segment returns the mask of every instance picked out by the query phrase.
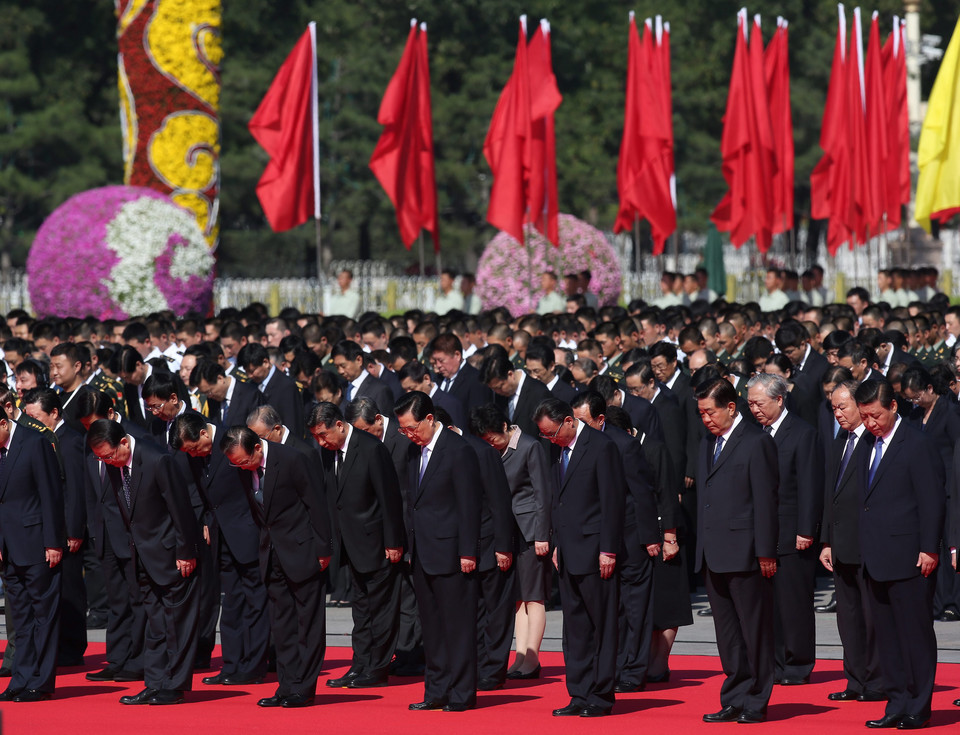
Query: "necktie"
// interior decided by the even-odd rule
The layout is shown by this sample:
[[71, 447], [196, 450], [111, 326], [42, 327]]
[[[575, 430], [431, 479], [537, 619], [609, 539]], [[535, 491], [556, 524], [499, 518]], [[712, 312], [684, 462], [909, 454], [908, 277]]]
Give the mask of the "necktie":
[[419, 474], [418, 483], [421, 482], [427, 467], [429, 459], [429, 455], [430, 451], [429, 447], [426, 446], [422, 448], [421, 465]]
[[226, 425], [226, 421], [229, 409], [229, 400], [225, 398], [223, 404], [221, 411], [221, 423]]
[[263, 505], [263, 481], [264, 471], [262, 467], [261, 467], [256, 470], [256, 478], [257, 478], [254, 490], [254, 497], [261, 506]]
[[835, 487], [835, 491], [839, 488], [841, 480], [850, 461], [856, 442], [856, 434], [851, 432], [846, 443], [843, 455], [842, 456], [841, 463]]
[[836, 438], [841, 428], [835, 417], [833, 420], [833, 434], [834, 438]]
[[717, 437], [715, 449], [712, 462], [711, 467], [715, 465], [719, 458], [721, 453], [724, 441], [723, 436]]
[[209, 474], [210, 464], [211, 459], [209, 455], [202, 458], [202, 462], [203, 472], [205, 478], [209, 478]]
[[101, 488], [103, 487], [103, 483], [106, 476], [106, 465], [102, 460], [98, 460], [99, 468], [99, 475], [101, 483]]
[[561, 462], [561, 483], [565, 477], [566, 472], [568, 467], [571, 450], [569, 447], [564, 447], [562, 451]]
[[129, 467], [125, 466], [121, 468], [122, 479], [124, 498], [128, 508], [131, 508], [131, 498], [132, 494], [131, 489], [131, 482]]
[[768, 435], [772, 435], [773, 431], [773, 429], [772, 425], [768, 425], [763, 427], [763, 431]]
[[511, 398], [511, 399], [508, 405], [508, 417], [511, 421], [513, 420], [516, 407], [517, 400], [517, 396], [515, 393]]
[[352, 383], [349, 383], [347, 387], [346, 398], [347, 401], [351, 401], [353, 396], [354, 387]]
[[877, 438], [875, 445], [875, 452], [873, 460], [869, 469], [868, 483], [868, 487], [873, 484], [874, 477], [880, 463], [882, 454], [883, 444], [883, 438]]
[[342, 469], [344, 455], [342, 450], [337, 450], [336, 455], [336, 475], [339, 479]]

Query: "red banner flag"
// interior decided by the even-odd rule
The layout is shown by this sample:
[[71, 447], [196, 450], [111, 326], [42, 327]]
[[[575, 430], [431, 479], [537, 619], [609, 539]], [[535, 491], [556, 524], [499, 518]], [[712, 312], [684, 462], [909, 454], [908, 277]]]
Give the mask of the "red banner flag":
[[385, 127], [368, 164], [394, 205], [402, 241], [409, 250], [423, 228], [431, 232], [435, 251], [439, 250], [438, 220], [435, 185], [431, 112], [425, 24], [419, 32], [413, 19], [401, 60], [384, 94], [378, 116], [378, 122]]
[[885, 178], [888, 172], [888, 110], [884, 87], [884, 74], [882, 65], [878, 15], [877, 11], [873, 13], [868, 42], [865, 71], [867, 150], [867, 163], [869, 196], [868, 200], [867, 221], [870, 237], [885, 231], [886, 221], [886, 183]]
[[312, 210], [315, 218], [319, 218], [319, 162], [316, 146], [316, 58], [313, 23], [304, 33], [281, 67], [248, 125], [251, 134], [269, 156], [270, 160], [257, 186], [257, 194], [271, 228], [277, 232], [288, 230], [307, 221]]
[[559, 211], [558, 202], [554, 114], [562, 100], [552, 68], [552, 54], [550, 40], [550, 27], [548, 21], [542, 20], [527, 48], [531, 112], [530, 160], [531, 164], [527, 203], [527, 218], [555, 246], [559, 245], [558, 218]]
[[884, 175], [885, 185], [885, 201], [888, 229], [897, 229], [901, 224], [901, 205], [910, 203], [910, 168], [909, 159], [910, 145], [906, 82], [905, 34], [899, 18], [895, 17], [892, 32], [885, 43], [882, 53], [882, 60], [884, 75], [884, 87], [888, 129], [887, 139], [888, 147], [887, 167]]
[[872, 192], [869, 183], [870, 176], [866, 121], [866, 102], [861, 18], [859, 8], [855, 8], [851, 50], [847, 66], [847, 103], [846, 108], [848, 137], [847, 142], [850, 152], [850, 172], [851, 198], [845, 219], [846, 227], [853, 233], [854, 243], [865, 243], [868, 237], [869, 217], [872, 210], [871, 196]]
[[773, 234], [792, 231], [794, 223], [794, 149], [788, 56], [788, 22], [778, 17], [778, 28], [764, 54], [765, 78], [776, 154], [777, 170], [773, 180], [774, 202]]

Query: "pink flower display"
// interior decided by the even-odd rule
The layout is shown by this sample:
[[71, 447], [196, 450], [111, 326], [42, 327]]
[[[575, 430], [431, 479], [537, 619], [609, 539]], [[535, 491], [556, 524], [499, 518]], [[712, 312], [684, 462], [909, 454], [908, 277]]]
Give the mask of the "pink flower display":
[[614, 249], [599, 230], [568, 214], [559, 214], [559, 247], [555, 247], [530, 225], [525, 225], [528, 242], [526, 246], [504, 232], [499, 232], [487, 245], [478, 265], [476, 290], [484, 308], [489, 309], [504, 306], [515, 316], [535, 312], [540, 295], [540, 275], [550, 269], [557, 274], [561, 288], [564, 274], [590, 270], [592, 274], [590, 290], [597, 295], [600, 306], [616, 304], [622, 290], [622, 277], [619, 259]]

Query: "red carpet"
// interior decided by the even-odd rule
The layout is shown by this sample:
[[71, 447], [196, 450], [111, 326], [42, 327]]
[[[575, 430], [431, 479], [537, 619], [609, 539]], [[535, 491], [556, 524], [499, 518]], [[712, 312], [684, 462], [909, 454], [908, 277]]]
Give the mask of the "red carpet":
[[[69, 669], [59, 676], [54, 701], [32, 704], [0, 703], [4, 733], [79, 735], [151, 734], [176, 735], [181, 732], [224, 733], [281, 733], [285, 735], [341, 731], [403, 735], [407, 733], [541, 733], [560, 735], [593, 731], [604, 734], [654, 732], [682, 735], [694, 731], [740, 730], [735, 723], [707, 725], [700, 720], [703, 713], [719, 710], [720, 662], [713, 656], [673, 656], [671, 682], [650, 686], [646, 692], [619, 696], [612, 716], [596, 720], [551, 717], [550, 711], [569, 702], [563, 683], [562, 655], [558, 653], [543, 654], [545, 678], [534, 682], [510, 682], [504, 690], [478, 694], [478, 709], [466, 713], [408, 712], [407, 704], [423, 699], [422, 680], [394, 678], [390, 687], [361, 692], [329, 689], [322, 685], [327, 675], [341, 675], [349, 665], [349, 649], [329, 649], [316, 707], [299, 710], [258, 709], [256, 699], [274, 694], [275, 678], [261, 685], [237, 688], [203, 686], [199, 680], [209, 672], [196, 675], [196, 688], [182, 705], [166, 707], [122, 706], [117, 701], [121, 695], [138, 692], [142, 685], [86, 682], [84, 673], [102, 668], [104, 644], [90, 644], [85, 667]], [[864, 721], [883, 715], [883, 703], [831, 703], [825, 695], [843, 687], [839, 661], [820, 661], [808, 687], [775, 687], [767, 723], [750, 728], [773, 733], [810, 735], [812, 727], [826, 733], [865, 733]], [[950, 703], [960, 696], [960, 664], [939, 665], [931, 726], [956, 728], [960, 720], [960, 710]]]

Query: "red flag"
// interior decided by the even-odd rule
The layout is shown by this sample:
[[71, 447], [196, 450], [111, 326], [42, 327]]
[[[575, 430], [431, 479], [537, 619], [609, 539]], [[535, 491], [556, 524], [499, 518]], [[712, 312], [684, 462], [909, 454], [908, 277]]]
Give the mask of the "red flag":
[[865, 73], [866, 93], [867, 165], [869, 195], [868, 199], [867, 220], [870, 235], [875, 235], [885, 230], [884, 216], [886, 212], [886, 179], [889, 158], [887, 106], [885, 94], [878, 19], [876, 10], [873, 14], [869, 36]]
[[901, 223], [901, 205], [909, 203], [910, 198], [909, 137], [909, 124], [906, 91], [906, 74], [905, 39], [899, 18], [895, 17], [892, 31], [883, 48], [882, 57], [888, 129], [887, 139], [888, 147], [887, 167], [884, 175], [885, 185], [885, 200], [888, 229], [897, 229]]
[[857, 243], [865, 243], [870, 225], [869, 218], [872, 211], [871, 190], [869, 183], [870, 174], [866, 124], [866, 107], [862, 31], [859, 7], [855, 8], [853, 35], [849, 60], [847, 64], [847, 106], [848, 144], [850, 148], [851, 198], [845, 220], [847, 228], [852, 232]]
[[628, 33], [628, 54], [624, 126], [621, 141], [617, 172], [618, 191], [620, 203], [618, 214], [614, 227], [614, 232], [629, 231], [633, 225], [634, 217], [639, 215], [641, 204], [632, 197], [634, 183], [639, 176], [642, 166], [642, 139], [640, 127], [641, 113], [640, 88], [640, 79], [644, 73], [641, 67], [641, 45], [633, 13], [631, 10]]
[[378, 122], [385, 127], [370, 160], [370, 167], [393, 203], [402, 240], [408, 250], [423, 228], [431, 232], [436, 251], [439, 247], [430, 104], [425, 25], [419, 34], [414, 20], [399, 64], [384, 94], [378, 116]]
[[555, 245], [559, 245], [558, 218], [559, 211], [558, 203], [554, 114], [562, 100], [552, 68], [552, 59], [549, 22], [542, 20], [539, 27], [534, 33], [527, 49], [531, 111], [530, 170], [527, 203], [527, 219]]
[[312, 27], [304, 33], [281, 67], [248, 125], [251, 134], [269, 156], [270, 160], [257, 186], [257, 194], [271, 228], [278, 233], [305, 223], [313, 210], [314, 217], [319, 217], [319, 175], [314, 144], [314, 129], [316, 94], [316, 54]]
[[765, 77], [776, 153], [777, 171], [773, 178], [774, 206], [773, 233], [776, 234], [792, 230], [794, 222], [794, 149], [788, 56], [788, 23], [778, 17], [778, 29], [764, 53]]
[[526, 36], [526, 15], [521, 18], [513, 72], [498, 100], [484, 144], [484, 154], [493, 174], [487, 218], [492, 225], [506, 232], [522, 243], [524, 239], [523, 226], [527, 201], [526, 192], [530, 163], [527, 143], [531, 136], [530, 96]]

